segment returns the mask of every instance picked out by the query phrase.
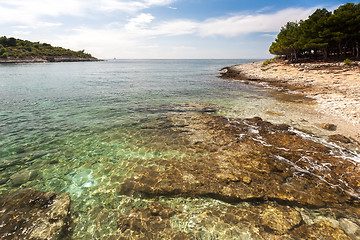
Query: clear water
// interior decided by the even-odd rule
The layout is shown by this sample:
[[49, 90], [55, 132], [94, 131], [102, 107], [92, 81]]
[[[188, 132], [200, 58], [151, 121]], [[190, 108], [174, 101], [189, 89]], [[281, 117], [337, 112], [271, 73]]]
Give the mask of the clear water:
[[[146, 206], [151, 199], [142, 199], [118, 195], [116, 190], [126, 178], [146, 167], [153, 165], [152, 159], [159, 158], [170, 159], [174, 157], [182, 157], [183, 153], [179, 151], [148, 147], [149, 137], [137, 134], [140, 123], [156, 117], [161, 111], [155, 111], [159, 107], [164, 108], [187, 103], [210, 103], [222, 107], [220, 114], [242, 117], [261, 116], [273, 121], [286, 122], [296, 125], [304, 120], [307, 110], [299, 110], [297, 102], [288, 102], [280, 101], [276, 94], [263, 88], [234, 81], [218, 78], [218, 70], [223, 67], [253, 61], [247, 60], [115, 60], [111, 61], [84, 63], [53, 63], [0, 65], [0, 193], [21, 188], [31, 188], [43, 191], [54, 191], [58, 193], [68, 192], [73, 200], [72, 213], [74, 228], [74, 239], [102, 238], [116, 231], [116, 213], [124, 213], [135, 207]], [[191, 200], [187, 199], [161, 199], [174, 205], [189, 205], [189, 213], [198, 211], [207, 206], [218, 206], [224, 203], [210, 199]], [[19, 173], [30, 177], [19, 182], [11, 180]], [[181, 224], [174, 223], [178, 229], [182, 229]], [[315, 115], [309, 113], [309, 119], [313, 119]], [[310, 104], [302, 109], [311, 108]], [[192, 229], [187, 224], [186, 229]]]

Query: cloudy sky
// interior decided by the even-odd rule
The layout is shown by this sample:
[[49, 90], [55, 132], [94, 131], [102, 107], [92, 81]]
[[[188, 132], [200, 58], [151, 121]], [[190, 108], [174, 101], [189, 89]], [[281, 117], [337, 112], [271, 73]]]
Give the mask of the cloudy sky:
[[152, 59], [183, 58], [269, 58], [268, 48], [280, 29], [286, 22], [305, 19], [316, 9], [326, 7], [329, 11], [348, 1], [326, 0], [279, 0], [275, 1], [263, 0], [139, 0], [132, 1], [124, 0], [0, 0], [0, 35], [30, 40], [50, 43], [55, 46], [60, 46], [76, 50], [84, 49], [98, 58], [148, 58]]

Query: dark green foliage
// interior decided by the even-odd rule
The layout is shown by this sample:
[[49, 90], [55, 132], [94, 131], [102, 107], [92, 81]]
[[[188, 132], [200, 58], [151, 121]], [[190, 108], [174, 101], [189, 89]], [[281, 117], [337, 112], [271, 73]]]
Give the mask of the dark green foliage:
[[66, 49], [59, 47], [54, 47], [47, 43], [31, 42], [27, 40], [23, 40], [12, 38], [8, 38], [4, 36], [0, 38], [0, 58], [18, 58], [41, 57], [73, 57], [88, 58], [92, 58], [92, 56], [83, 50], [79, 51], [74, 51]]
[[345, 59], [344, 62], [346, 65], [349, 65], [353, 62], [349, 59]]
[[333, 57], [342, 58], [348, 57], [359, 58], [360, 53], [359, 49], [360, 33], [360, 4], [348, 3], [341, 6], [332, 13], [325, 9], [317, 9], [309, 18], [304, 21], [296, 22], [288, 22], [285, 26], [281, 28], [280, 32], [275, 40], [271, 45], [269, 50], [271, 54], [285, 56], [286, 59], [296, 61], [300, 58], [335, 58]]
[[0, 44], [1, 44], [5, 47], [12, 47], [16, 46], [16, 39], [11, 37], [12, 38], [7, 38], [4, 36], [2, 37], [0, 37]]

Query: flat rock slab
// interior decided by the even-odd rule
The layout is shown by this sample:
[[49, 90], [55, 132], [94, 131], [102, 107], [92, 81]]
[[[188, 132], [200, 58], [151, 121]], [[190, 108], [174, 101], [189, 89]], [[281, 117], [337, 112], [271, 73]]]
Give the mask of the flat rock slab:
[[[201, 228], [208, 229], [218, 228], [227, 230], [214, 231], [220, 239], [354, 239], [360, 225], [360, 208], [359, 204], [360, 188], [360, 173], [359, 164], [351, 158], [358, 157], [355, 153], [283, 124], [273, 124], [257, 117], [248, 119], [239, 119], [217, 116], [211, 112], [196, 111], [195, 107], [180, 112], [178, 108], [172, 112], [168, 110], [155, 120], [150, 120], [142, 125], [139, 134], [152, 140], [146, 146], [153, 149], [181, 151], [183, 155], [169, 159], [153, 159], [153, 165], [144, 169], [126, 180], [117, 190], [120, 194], [143, 198], [147, 197], [156, 199], [161, 196], [168, 198], [213, 198], [231, 205], [225, 209], [209, 209], [194, 217]], [[182, 227], [189, 219], [185, 212], [173, 212], [174, 216], [162, 216], [170, 219], [172, 229], [184, 230], [191, 239], [208, 239], [216, 235], [206, 235], [208, 231], [196, 231]], [[123, 234], [142, 236], [144, 230], [139, 230], [129, 218], [150, 212], [153, 206], [119, 217], [119, 228]], [[179, 221], [178, 225], [174, 222]]]
[[[189, 144], [183, 150], [189, 157], [174, 159], [170, 161], [159, 159], [153, 161], [158, 165], [143, 169], [141, 173], [126, 180], [119, 191], [123, 194], [137, 194], [150, 197], [159, 196], [176, 196], [193, 197], [206, 196], [232, 203], [247, 201], [257, 201], [272, 200], [301, 206], [322, 207], [343, 204], [358, 204], [360, 193], [360, 169], [358, 163], [344, 158], [333, 149], [314, 140], [299, 131], [292, 129], [288, 126], [272, 124], [259, 118], [245, 119], [230, 119], [214, 115], [192, 112], [165, 113], [161, 118], [149, 123], [143, 127], [144, 132], [149, 129], [156, 135], [167, 135], [170, 145], [176, 145], [176, 141]], [[159, 130], [153, 130], [155, 126], [164, 128]], [[155, 145], [156, 136], [152, 139]]]
[[[343, 239], [345, 240], [356, 239], [356, 233], [358, 225], [350, 221], [341, 219], [339, 225], [347, 225], [346, 231], [326, 220], [326, 218], [317, 222], [309, 224], [305, 224], [299, 209], [287, 206], [282, 206], [275, 202], [241, 204], [234, 206], [229, 205], [227, 208], [210, 208], [202, 212], [195, 214], [189, 214], [186, 209], [173, 209], [164, 203], [155, 201], [145, 208], [135, 208], [124, 214], [119, 214], [118, 219], [118, 228], [117, 233], [105, 239], [119, 239], [169, 239], [173, 240], [196, 239], [285, 239], [289, 240], [308, 239], [322, 239], [330, 240]], [[202, 225], [196, 229], [195, 224]], [[193, 222], [189, 221], [191, 218]]]
[[191, 239], [189, 235], [180, 231], [171, 228], [170, 218], [176, 214], [176, 211], [169, 208], [158, 202], [153, 202], [148, 208], [142, 209], [134, 208], [136, 209], [131, 210], [129, 214], [123, 215], [119, 215], [118, 220], [118, 224], [119, 228], [118, 233], [108, 238], [109, 239], [130, 239], [128, 240], [137, 239], [162, 239], [185, 240], [189, 240]]
[[25, 189], [14, 193], [0, 195], [0, 239], [66, 239], [69, 228], [69, 223], [70, 217], [69, 213], [70, 203], [70, 197], [66, 194], [57, 195], [55, 192], [41, 192], [29, 189]]

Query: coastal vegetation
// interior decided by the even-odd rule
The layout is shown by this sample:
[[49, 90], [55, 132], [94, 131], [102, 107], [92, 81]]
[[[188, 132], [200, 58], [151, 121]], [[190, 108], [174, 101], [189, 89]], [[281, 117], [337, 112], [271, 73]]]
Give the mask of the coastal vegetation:
[[0, 39], [0, 59], [25, 59], [39, 57], [48, 59], [54, 57], [80, 58], [94, 58], [83, 50], [77, 51], [73, 51], [69, 49], [65, 49], [61, 47], [54, 47], [47, 43], [33, 42], [26, 40], [16, 39], [12, 37], [9, 38], [3, 35]]
[[316, 10], [308, 19], [297, 22], [289, 22], [281, 28], [280, 32], [275, 40], [270, 47], [270, 53], [276, 55], [281, 56], [288, 60], [297, 61], [300, 59], [316, 59], [320, 58], [327, 59], [331, 58], [344, 59], [348, 58], [359, 59], [360, 55], [359, 43], [360, 39], [360, 3], [356, 4], [352, 3], [348, 3], [331, 12], [324, 8]]

